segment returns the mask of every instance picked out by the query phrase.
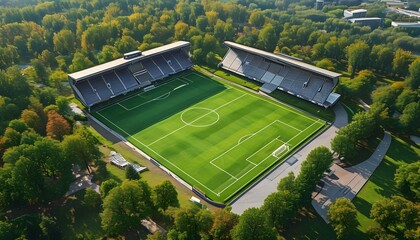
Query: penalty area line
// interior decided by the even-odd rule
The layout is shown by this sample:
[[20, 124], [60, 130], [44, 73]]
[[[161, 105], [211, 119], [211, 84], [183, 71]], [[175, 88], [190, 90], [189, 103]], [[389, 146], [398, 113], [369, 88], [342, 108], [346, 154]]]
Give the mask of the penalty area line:
[[[125, 134], [133, 139], [140, 144], [147, 148], [158, 156], [164, 160], [168, 163], [176, 168], [187, 176], [189, 177], [208, 190], [214, 194], [218, 194], [212, 190], [202, 183], [187, 173], [183, 170], [155, 151], [143, 143], [120, 127], [114, 123], [104, 116], [102, 114], [98, 113], [98, 114], [110, 123], [116, 127], [121, 131], [125, 133]], [[178, 174], [177, 176], [179, 177]]]

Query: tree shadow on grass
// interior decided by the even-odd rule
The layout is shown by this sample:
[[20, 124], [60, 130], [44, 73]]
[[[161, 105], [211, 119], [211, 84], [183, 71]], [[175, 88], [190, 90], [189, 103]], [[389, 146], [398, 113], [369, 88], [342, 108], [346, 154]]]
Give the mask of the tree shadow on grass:
[[372, 207], [372, 204], [364, 199], [356, 196], [352, 201], [353, 203], [356, 207], [359, 212], [368, 218], [370, 218], [370, 211]]

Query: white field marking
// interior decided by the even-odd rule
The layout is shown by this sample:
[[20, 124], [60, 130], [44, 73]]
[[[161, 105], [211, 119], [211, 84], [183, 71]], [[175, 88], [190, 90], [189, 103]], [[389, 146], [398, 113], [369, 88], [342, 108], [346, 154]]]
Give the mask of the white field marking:
[[[144, 98], [148, 99], [145, 97], [141, 95], [145, 93], [146, 92], [142, 92], [140, 93], [134, 94], [122, 99], [116, 103], [115, 103], [105, 106], [95, 112], [99, 112], [98, 113], [106, 109], [116, 105], [122, 106], [122, 104], [121, 103], [126, 101], [132, 98], [136, 97], [140, 97], [144, 99]], [[149, 92], [154, 90], [155, 89], [159, 89], [159, 87], [160, 87], [173, 82], [176, 81], [180, 81], [186, 84], [187, 85], [191, 84], [187, 82], [186, 82], [179, 78], [175, 78], [171, 80], [162, 84], [155, 88], [150, 90]]]
[[246, 158], [246, 161], [250, 162], [251, 164], [255, 165], [257, 164], [253, 162], [249, 160], [249, 159], [255, 155], [267, 146], [271, 144], [272, 142], [277, 141], [283, 144], [285, 143], [277, 138], [280, 136], [278, 136], [262, 147], [257, 151], [253, 153], [253, 154]]
[[209, 163], [211, 164], [220, 170], [224, 172], [236, 180], [237, 180], [237, 178], [225, 170], [221, 168], [215, 164], [211, 162]]
[[[183, 111], [180, 117], [182, 122], [187, 125], [188, 125], [192, 127], [207, 127], [215, 124], [219, 121], [220, 117], [220, 115], [214, 110], [208, 108], [198, 107], [192, 107], [188, 109]], [[206, 110], [215, 114], [216, 114], [217, 118], [216, 120], [208, 124], [202, 124], [202, 125], [190, 123], [184, 120], [184, 118], [183, 116], [186, 112], [196, 109]]]
[[[223, 107], [226, 106], [239, 99], [246, 95], [247, 94], [244, 94], [240, 96], [218, 107], [214, 109], [212, 109], [213, 111], [207, 113], [197, 118], [190, 122], [190, 124], [192, 124], [197, 121], [206, 116]], [[156, 140], [149, 144], [148, 147], [171, 135], [176, 132], [190, 125], [185, 125], [180, 127]]]
[[188, 85], [189, 84], [185, 84], [181, 85], [173, 89], [173, 91], [177, 90], [183, 87]]
[[[140, 104], [130, 108], [123, 107], [128, 111], [130, 111], [140, 107], [148, 104], [154, 101], [158, 101], [163, 100], [167, 98], [168, 98], [171, 93], [172, 92], [168, 92], [164, 94], [150, 100]], [[117, 104], [121, 105], [120, 103]]]
[[[169, 97], [171, 93], [185, 86], [189, 85], [189, 83], [186, 83], [185, 82], [180, 79], [177, 79], [180, 81], [185, 83], [185, 84], [179, 86], [174, 88], [174, 89], [169, 92], [166, 93], [162, 95], [152, 99], [146, 102], [140, 104], [130, 108], [123, 107], [128, 111], [130, 111], [132, 110], [140, 107], [150, 103], [150, 102], [163, 100]], [[142, 93], [137, 95], [143, 98], [141, 95], [142, 94], [146, 92], [144, 92]], [[117, 104], [121, 105], [120, 103], [129, 99], [126, 99], [122, 101]], [[149, 92], [153, 90], [152, 88]], [[165, 84], [167, 84], [166, 82]], [[156, 89], [155, 87], [154, 89]]]
[[186, 77], [190, 75], [185, 75], [187, 76], [182, 76], [181, 78], [189, 83], [193, 83], [195, 82], [191, 80]]
[[212, 160], [211, 161], [210, 163], [218, 159], [224, 155], [229, 152], [243, 143], [247, 141], [258, 134], [259, 133], [272, 125], [277, 122], [281, 123], [280, 121], [276, 120], [274, 120], [274, 121], [260, 129], [258, 131], [254, 133], [249, 137], [243, 141], [233, 146], [227, 150], [217, 157]]
[[282, 145], [272, 152], [272, 156], [277, 158], [284, 152], [289, 150], [289, 146], [284, 144]]
[[118, 102], [117, 105], [118, 105], [128, 111], [130, 109], [128, 109], [124, 106]]
[[[245, 176], [255, 168], [265, 161], [267, 159], [272, 156], [271, 154], [268, 156], [259, 163], [253, 167], [243, 175], [241, 176], [236, 180], [221, 191], [217, 194], [220, 194], [230, 187], [238, 181], [243, 177]], [[307, 127], [304, 130], [293, 137], [283, 144], [286, 144], [290, 146], [292, 145], [288, 144], [291, 141], [305, 131], [311, 127], [316, 123], [318, 123], [318, 120], [317, 120]], [[255, 179], [252, 178], [242, 186], [241, 187], [241, 188], [246, 185], [251, 181]], [[300, 141], [300, 142], [295, 145], [298, 145], [302, 143], [302, 142], [306, 140], [306, 138], [305, 138]], [[263, 170], [262, 172], [266, 171], [267, 168], [271, 167], [271, 164], [264, 169]], [[237, 193], [235, 191], [234, 193], [227, 197], [228, 198]], [[281, 156], [283, 156], [289, 152], [287, 151], [288, 152], [284, 152]], [[316, 129], [314, 132], [317, 131]]]
[[245, 135], [238, 140], [238, 144], [240, 144], [245, 138], [245, 140], [253, 135], [252, 133], [250, 134]]
[[[286, 110], [290, 111], [313, 121], [318, 121], [318, 119], [315, 120], [309, 117], [304, 115], [298, 111], [292, 108], [287, 108], [283, 106], [283, 104], [277, 102], [275, 103], [265, 98], [255, 94], [251, 94], [243, 90], [239, 89], [237, 89], [237, 90], [246, 92], [247, 94], [252, 96], [256, 98], [267, 102], [271, 104]], [[195, 75], [203, 78], [203, 77], [193, 72], [189, 74], [186, 76], [194, 74]]]
[[192, 179], [205, 188], [211, 192], [215, 194], [218, 194], [212, 190], [190, 175], [183, 170], [155, 151], [143, 143], [120, 127], [118, 126], [100, 113], [98, 113], [98, 114], [110, 123], [119, 129], [130, 137], [131, 137], [137, 142], [147, 148], [152, 152], [167, 162]]
[[232, 89], [233, 87], [229, 85], [221, 83], [218, 81], [214, 80], [209, 77], [205, 76], [207, 77], [204, 77], [194, 72], [191, 72], [193, 73], [189, 73], [189, 74], [185, 76], [193, 75], [197, 76], [203, 79], [211, 79], [213, 81], [217, 82], [222, 85], [227, 89]]
[[280, 120], [276, 120], [278, 121], [285, 125], [298, 131], [302, 132], [302, 130], [292, 126], [291, 125]]
[[272, 102], [265, 98], [261, 97], [260, 96], [248, 93], [250, 95], [256, 98], [260, 99], [269, 103], [278, 107], [289, 111], [297, 114], [307, 119], [314, 121], [318, 121], [318, 119], [315, 120], [309, 117], [304, 115], [298, 111], [292, 108], [287, 108], [283, 106], [282, 105], [282, 104], [277, 102], [275, 103]]

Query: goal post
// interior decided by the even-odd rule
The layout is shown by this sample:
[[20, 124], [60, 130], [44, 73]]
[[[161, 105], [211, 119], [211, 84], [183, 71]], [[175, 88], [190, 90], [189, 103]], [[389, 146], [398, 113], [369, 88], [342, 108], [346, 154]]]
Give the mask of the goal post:
[[289, 148], [286, 144], [282, 144], [281, 146], [272, 152], [272, 156], [277, 157], [277, 158], [281, 156], [283, 153], [288, 151], [289, 149]]

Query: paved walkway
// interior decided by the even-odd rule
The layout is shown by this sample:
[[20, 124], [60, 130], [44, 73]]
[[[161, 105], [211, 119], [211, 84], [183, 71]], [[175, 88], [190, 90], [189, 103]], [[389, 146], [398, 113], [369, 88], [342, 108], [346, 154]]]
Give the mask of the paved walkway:
[[71, 195], [77, 192], [86, 188], [91, 188], [100, 194], [99, 187], [100, 186], [96, 184], [91, 182], [91, 180], [93, 176], [91, 175], [86, 175], [76, 179], [70, 186], [69, 191], [64, 195], [67, 196]]
[[370, 110], [370, 106], [361, 99], [360, 99], [357, 101], [361, 104], [365, 111], [369, 111]]
[[298, 151], [292, 156], [281, 164], [278, 167], [252, 187], [235, 201], [231, 204], [232, 208], [232, 211], [238, 214], [242, 214], [245, 210], [249, 208], [262, 206], [266, 197], [270, 194], [277, 191], [277, 186], [280, 180], [288, 175], [289, 172], [294, 172], [295, 176], [300, 172], [301, 164], [306, 158], [310, 151], [319, 146], [322, 145], [326, 146], [330, 148], [331, 139], [335, 137], [337, 130], [347, 124], [347, 114], [343, 107], [339, 104], [338, 104], [333, 107], [336, 117], [334, 123], [329, 128]]
[[333, 163], [332, 169], [335, 171], [332, 176], [323, 178], [324, 185], [320, 193], [312, 200], [312, 204], [320, 216], [328, 223], [327, 212], [331, 203], [335, 201], [337, 198], [344, 197], [352, 200], [366, 183], [377, 167], [381, 162], [387, 151], [391, 143], [391, 135], [386, 131], [383, 139], [369, 159], [359, 164], [345, 169]]

